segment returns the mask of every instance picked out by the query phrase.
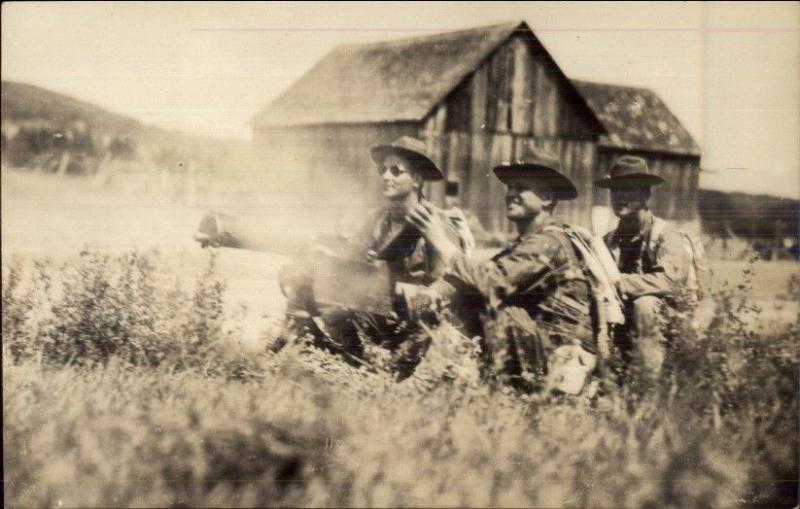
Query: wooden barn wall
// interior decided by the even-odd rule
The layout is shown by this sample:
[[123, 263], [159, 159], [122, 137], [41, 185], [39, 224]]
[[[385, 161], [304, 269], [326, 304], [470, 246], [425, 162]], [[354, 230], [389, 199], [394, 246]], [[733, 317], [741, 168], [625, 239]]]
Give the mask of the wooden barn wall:
[[[438, 107], [427, 117], [420, 131], [436, 161], [446, 173], [448, 180], [460, 182], [462, 206], [476, 214], [485, 228], [497, 231], [508, 231], [510, 227], [505, 217], [504, 186], [493, 176], [492, 169], [497, 164], [521, 156], [527, 147], [533, 145], [546, 148], [560, 156], [564, 171], [576, 184], [583, 199], [560, 204], [556, 212], [561, 219], [589, 226], [591, 199], [591, 177], [596, 155], [597, 132], [593, 131], [591, 120], [574, 104], [575, 98], [566, 91], [544, 55], [541, 46], [521, 34], [513, 38], [481, 66]], [[441, 204], [442, 185], [432, 186], [431, 198]]]
[[[623, 155], [636, 155], [644, 158], [647, 162], [649, 168], [666, 180], [664, 184], [654, 187], [651, 202], [651, 208], [655, 214], [666, 219], [678, 222], [688, 222], [697, 220], [697, 204], [699, 181], [699, 157], [681, 157], [629, 151], [600, 147], [598, 155], [597, 164], [595, 168], [595, 178], [599, 178], [607, 174], [616, 159]], [[594, 204], [602, 206], [610, 206], [610, 192], [599, 189], [595, 191]]]

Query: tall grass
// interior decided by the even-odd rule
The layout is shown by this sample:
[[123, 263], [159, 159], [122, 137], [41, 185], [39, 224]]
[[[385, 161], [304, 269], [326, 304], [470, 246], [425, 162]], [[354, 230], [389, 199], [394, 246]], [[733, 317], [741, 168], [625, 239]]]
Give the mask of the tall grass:
[[741, 505], [788, 508], [796, 504], [798, 381], [797, 322], [765, 337], [748, 329], [746, 315], [755, 312], [739, 288], [724, 288], [717, 297], [719, 311], [706, 333], [697, 335], [677, 324], [663, 383], [648, 385], [629, 372], [623, 385], [609, 377], [599, 396], [590, 399], [521, 394], [477, 380], [475, 347], [445, 325], [438, 330], [417, 375], [397, 384], [384, 369], [357, 369], [299, 339], [277, 353], [246, 354], [233, 348], [222, 310], [224, 287], [215, 274], [213, 257], [198, 281], [175, 283], [155, 253], [132, 253], [112, 258], [86, 250], [74, 265], [11, 264], [3, 270], [3, 380], [5, 505], [11, 507], [54, 506], [458, 506], [725, 507]]
[[[133, 251], [114, 257], [84, 248], [75, 261], [56, 264], [45, 260], [25, 265], [19, 260], [12, 260], [3, 270], [2, 297], [3, 310], [2, 329], [4, 350], [15, 363], [31, 360], [50, 366], [103, 366], [113, 359], [134, 366], [152, 367], [165, 366], [172, 370], [198, 369], [207, 374], [210, 369], [219, 370], [227, 361], [225, 340], [233, 332], [226, 327], [223, 298], [225, 284], [217, 277], [215, 254], [210, 252], [205, 270], [190, 284], [171, 275], [169, 271], [156, 268], [170, 265], [158, 252]], [[27, 268], [27, 278], [22, 272]]]

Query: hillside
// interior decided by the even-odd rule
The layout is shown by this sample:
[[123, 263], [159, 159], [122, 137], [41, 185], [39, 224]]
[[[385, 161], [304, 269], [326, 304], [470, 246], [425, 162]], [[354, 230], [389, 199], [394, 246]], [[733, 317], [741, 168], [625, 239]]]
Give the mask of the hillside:
[[735, 235], [751, 239], [781, 239], [786, 236], [796, 236], [800, 223], [800, 200], [783, 198], [767, 195], [762, 195], [699, 189], [698, 212], [707, 232], [723, 236]]
[[246, 142], [208, 138], [148, 125], [130, 117], [110, 111], [85, 101], [29, 84], [2, 80], [2, 163], [4, 168], [16, 168], [50, 173], [80, 175], [117, 175], [124, 172], [142, 174], [185, 173], [188, 168], [203, 173], [214, 172], [224, 167], [230, 167], [232, 154], [244, 152]]
[[146, 127], [134, 119], [118, 114], [107, 111], [97, 106], [70, 96], [54, 92], [33, 85], [6, 80], [2, 81], [1, 104], [3, 121], [14, 121], [47, 120], [55, 126], [65, 126], [77, 121], [82, 121], [95, 128], [133, 134], [140, 132]]
[[148, 125], [130, 117], [110, 111], [96, 105], [71, 96], [51, 91], [34, 85], [18, 82], [2, 80], [1, 104], [3, 123], [10, 122], [24, 123], [33, 121], [50, 123], [54, 128], [64, 128], [82, 121], [89, 129], [133, 137], [151, 143], [200, 143], [216, 146], [236, 144], [236, 141], [218, 139], [195, 135]]

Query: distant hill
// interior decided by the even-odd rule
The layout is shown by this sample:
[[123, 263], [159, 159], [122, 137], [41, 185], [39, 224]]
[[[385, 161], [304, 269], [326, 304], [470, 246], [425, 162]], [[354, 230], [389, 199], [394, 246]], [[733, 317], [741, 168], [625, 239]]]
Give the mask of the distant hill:
[[785, 238], [796, 244], [800, 230], [800, 200], [762, 195], [699, 189], [698, 212], [704, 233], [716, 238], [725, 239], [736, 237], [743, 239], [763, 253], [783, 251]]
[[1, 87], [1, 98], [2, 118], [4, 122], [26, 122], [34, 121], [47, 122], [55, 128], [64, 128], [78, 122], [83, 122], [91, 129], [101, 132], [136, 137], [142, 142], [165, 143], [203, 143], [212, 145], [235, 144], [235, 141], [217, 139], [170, 130], [145, 124], [128, 116], [106, 110], [94, 104], [63, 94], [25, 83], [3, 80]]
[[183, 133], [145, 124], [128, 116], [112, 112], [85, 101], [33, 85], [11, 81], [2, 81], [1, 92], [3, 166], [32, 169], [45, 172], [79, 174], [94, 174], [108, 167], [109, 161], [129, 161], [140, 170], [153, 169], [180, 171], [190, 161], [194, 169], [212, 169], [226, 164], [231, 152], [242, 150], [243, 142], [217, 139]]
[[3, 120], [8, 121], [48, 120], [55, 126], [65, 126], [77, 121], [82, 121], [95, 128], [133, 134], [140, 132], [146, 127], [134, 119], [118, 114], [107, 111], [97, 106], [66, 95], [54, 92], [33, 85], [3, 80], [1, 88], [2, 100], [0, 104]]

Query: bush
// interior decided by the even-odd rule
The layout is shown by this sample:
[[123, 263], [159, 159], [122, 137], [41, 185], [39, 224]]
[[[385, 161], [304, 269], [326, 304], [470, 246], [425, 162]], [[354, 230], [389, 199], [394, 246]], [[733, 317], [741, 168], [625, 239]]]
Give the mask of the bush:
[[215, 257], [211, 252], [205, 272], [197, 279], [193, 291], [184, 290], [179, 280], [156, 268], [164, 263], [156, 252], [146, 253], [134, 251], [113, 258], [85, 248], [80, 254], [76, 263], [55, 267], [49, 262], [35, 262], [30, 278], [23, 282], [23, 266], [13, 261], [3, 272], [3, 343], [12, 359], [17, 363], [35, 358], [48, 365], [72, 365], [83, 366], [106, 365], [112, 358], [135, 366], [169, 366], [173, 369], [219, 370], [227, 363], [223, 342], [228, 335], [224, 328], [223, 296], [224, 285], [215, 274]]

